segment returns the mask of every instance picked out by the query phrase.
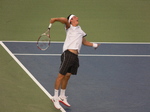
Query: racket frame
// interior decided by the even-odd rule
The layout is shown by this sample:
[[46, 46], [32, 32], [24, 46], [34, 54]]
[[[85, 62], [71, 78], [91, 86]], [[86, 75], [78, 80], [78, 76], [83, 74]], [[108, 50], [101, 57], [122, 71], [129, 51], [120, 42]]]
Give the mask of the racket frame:
[[[50, 47], [50, 28], [48, 28], [46, 32], [45, 32], [39, 36], [36, 44], [38, 48], [39, 49], [43, 51], [44, 51]], [[39, 45], [39, 41], [42, 37], [44, 35], [48, 37], [48, 46], [46, 48], [42, 49]]]

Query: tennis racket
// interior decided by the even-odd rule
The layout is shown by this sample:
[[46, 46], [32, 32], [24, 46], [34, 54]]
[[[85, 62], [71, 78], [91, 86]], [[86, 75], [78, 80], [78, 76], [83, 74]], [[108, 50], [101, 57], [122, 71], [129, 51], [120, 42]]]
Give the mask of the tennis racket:
[[39, 49], [44, 51], [45, 50], [49, 48], [50, 46], [50, 29], [52, 25], [51, 22], [48, 27], [47, 31], [40, 35], [37, 41], [37, 46]]

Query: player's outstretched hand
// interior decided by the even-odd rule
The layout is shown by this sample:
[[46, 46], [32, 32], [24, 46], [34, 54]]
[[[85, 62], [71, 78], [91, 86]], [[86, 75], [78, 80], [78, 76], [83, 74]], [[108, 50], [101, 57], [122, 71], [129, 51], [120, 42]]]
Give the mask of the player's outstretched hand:
[[97, 47], [94, 47], [95, 51], [101, 44], [97, 44]]

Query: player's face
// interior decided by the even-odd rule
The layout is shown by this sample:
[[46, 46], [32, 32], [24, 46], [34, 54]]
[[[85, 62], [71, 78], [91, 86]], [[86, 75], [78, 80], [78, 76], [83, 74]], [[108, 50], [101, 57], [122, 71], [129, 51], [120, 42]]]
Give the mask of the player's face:
[[71, 20], [71, 23], [74, 25], [78, 25], [79, 24], [78, 17], [77, 16], [73, 16]]

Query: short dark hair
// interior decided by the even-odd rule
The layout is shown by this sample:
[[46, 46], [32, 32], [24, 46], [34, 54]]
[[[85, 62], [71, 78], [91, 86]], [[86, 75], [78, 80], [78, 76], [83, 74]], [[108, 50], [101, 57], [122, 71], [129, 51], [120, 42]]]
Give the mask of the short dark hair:
[[70, 14], [67, 18], [69, 21], [69, 17], [73, 14]]

